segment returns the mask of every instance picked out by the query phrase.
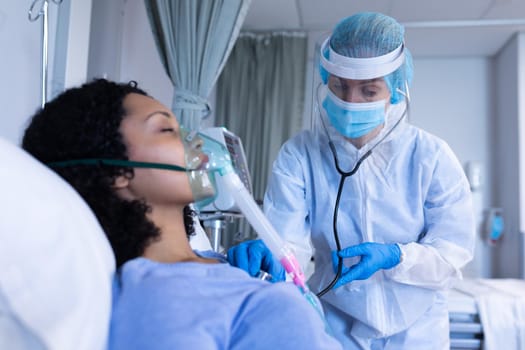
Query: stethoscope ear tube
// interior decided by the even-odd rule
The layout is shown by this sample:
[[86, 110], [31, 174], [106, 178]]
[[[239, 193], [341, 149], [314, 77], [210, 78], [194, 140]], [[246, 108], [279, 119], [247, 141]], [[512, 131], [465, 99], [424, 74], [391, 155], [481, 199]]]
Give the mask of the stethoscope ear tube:
[[[337, 251], [341, 251], [341, 246], [337, 229], [337, 219], [340, 200], [345, 180], [349, 177], [356, 173], [362, 163], [365, 159], [371, 155], [372, 150], [367, 151], [357, 162], [354, 167], [351, 171], [347, 172], [342, 171], [339, 165], [337, 154], [335, 147], [331, 139], [329, 142], [329, 146], [332, 152], [337, 171], [339, 172], [341, 176], [338, 188], [338, 191], [335, 204], [333, 218], [333, 228], [335, 243], [336, 243]], [[330, 290], [332, 289], [339, 279], [342, 273], [343, 258], [338, 257], [338, 263], [336, 275], [329, 285], [322, 290], [318, 294], [317, 292], [317, 297], [320, 298]]]

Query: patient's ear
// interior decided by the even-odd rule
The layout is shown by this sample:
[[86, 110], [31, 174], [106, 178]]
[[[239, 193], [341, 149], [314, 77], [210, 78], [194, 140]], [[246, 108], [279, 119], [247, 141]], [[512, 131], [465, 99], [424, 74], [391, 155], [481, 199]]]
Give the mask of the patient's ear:
[[130, 180], [127, 176], [123, 175], [119, 175], [121, 176], [116, 177], [114, 182], [112, 186], [115, 189], [123, 189], [127, 187], [128, 187]]

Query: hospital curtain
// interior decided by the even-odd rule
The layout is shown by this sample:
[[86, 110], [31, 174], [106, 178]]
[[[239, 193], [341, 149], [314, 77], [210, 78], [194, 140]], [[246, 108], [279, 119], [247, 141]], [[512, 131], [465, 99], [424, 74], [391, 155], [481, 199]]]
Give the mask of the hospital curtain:
[[[215, 125], [225, 127], [240, 137], [243, 142], [252, 180], [254, 198], [259, 199], [263, 198], [273, 162], [282, 144], [302, 127], [307, 57], [307, 34], [294, 32], [279, 32], [277, 33], [241, 33], [217, 84], [215, 119]], [[250, 235], [248, 227], [245, 222], [240, 228], [243, 234]]]
[[210, 110], [207, 99], [220, 73], [224, 66], [236, 40], [250, 4], [252, 0], [145, 0], [146, 10], [160, 56], [165, 69], [175, 88], [173, 99], [172, 108], [180, 123], [190, 129], [198, 129], [202, 120], [209, 114]]

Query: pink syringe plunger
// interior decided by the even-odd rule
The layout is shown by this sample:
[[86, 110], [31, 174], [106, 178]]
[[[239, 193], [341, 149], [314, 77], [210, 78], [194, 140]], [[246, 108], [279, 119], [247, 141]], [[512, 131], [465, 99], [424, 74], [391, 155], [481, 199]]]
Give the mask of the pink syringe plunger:
[[235, 172], [232, 171], [222, 175], [224, 182], [229, 192], [234, 199], [237, 205], [245, 217], [275, 257], [280, 261], [287, 273], [291, 276], [293, 283], [297, 286], [304, 292], [308, 292], [305, 276], [292, 250], [286, 242], [278, 235], [276, 231], [245, 187]]

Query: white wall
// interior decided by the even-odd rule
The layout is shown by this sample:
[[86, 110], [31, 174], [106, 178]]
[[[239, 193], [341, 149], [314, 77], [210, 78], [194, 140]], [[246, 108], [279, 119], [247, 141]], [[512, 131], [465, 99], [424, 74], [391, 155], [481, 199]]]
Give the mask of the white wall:
[[[525, 163], [523, 146], [525, 134], [523, 122], [525, 116], [524, 105], [525, 83], [524, 68], [519, 66], [525, 57], [525, 33], [512, 38], [495, 59], [495, 81], [493, 93], [497, 101], [494, 118], [492, 126], [494, 131], [494, 150], [492, 155], [494, 159], [494, 177], [493, 181], [495, 202], [497, 206], [503, 208], [503, 216], [505, 220], [505, 232], [502, 242], [496, 249], [496, 260], [494, 266], [495, 274], [499, 277], [518, 277], [525, 278], [523, 231], [523, 223], [525, 219], [522, 212], [525, 201], [525, 197], [522, 193], [525, 185], [523, 167]], [[517, 71], [514, 67], [520, 67]]]
[[89, 66], [89, 78], [104, 77], [115, 81], [126, 82], [133, 80], [137, 82], [138, 86], [167, 106], [171, 106], [173, 91], [173, 86], [162, 65], [149, 24], [143, 0], [93, 0], [93, 13], [89, 55], [90, 59]]
[[83, 84], [87, 79], [91, 22], [92, 0], [74, 1], [70, 0], [68, 1], [63, 1], [59, 7], [57, 29], [54, 34], [56, 43], [56, 51], [51, 51], [50, 55], [54, 55], [54, 72], [51, 79], [53, 96], [47, 96], [51, 98], [67, 88]]
[[[144, 3], [142, 0], [125, 0], [123, 11], [122, 50], [120, 54], [120, 74], [117, 80], [124, 81], [134, 80], [137, 81], [140, 87], [168, 107], [172, 107], [172, 101], [174, 90], [173, 86], [169, 78], [162, 65], [149, 23]], [[213, 126], [215, 99], [215, 89], [214, 88], [207, 99], [213, 111], [203, 123], [201, 127]]]
[[492, 198], [490, 169], [492, 169], [490, 153], [491, 145], [491, 111], [495, 100], [491, 93], [491, 60], [487, 58], [472, 57], [466, 58], [415, 58], [414, 59], [414, 79], [411, 91], [412, 105], [411, 122], [447, 141], [464, 167], [471, 161], [480, 162], [482, 171], [481, 175], [482, 183], [481, 189], [473, 192], [474, 207], [478, 226], [474, 259], [464, 270], [464, 276], [469, 277], [491, 277], [492, 249], [484, 238], [484, 213], [488, 207], [494, 206]]
[[123, 7], [126, 0], [93, 0], [91, 26], [92, 27], [89, 44], [88, 80], [102, 77], [116, 81], [120, 81], [120, 69], [123, 23], [124, 14]]
[[[42, 26], [42, 18], [32, 23], [28, 19], [28, 11], [32, 1], [4, 1], [0, 9], [0, 50], [2, 54], [0, 68], [0, 105], [2, 109], [2, 115], [0, 119], [0, 136], [14, 143], [19, 144], [28, 119], [41, 106]], [[91, 16], [91, 0], [65, 1], [59, 6], [53, 2], [49, 2], [48, 11], [49, 27], [48, 44], [48, 97], [52, 97], [57, 91], [70, 86], [79, 84], [85, 81], [87, 70], [87, 57], [89, 37], [89, 23]]]
[[140, 87], [146, 91], [168, 107], [172, 106], [173, 86], [162, 65], [149, 24], [143, 0], [127, 0], [124, 9], [124, 21], [122, 49], [120, 67], [120, 80], [125, 81], [134, 80], [138, 82]]
[[[24, 126], [27, 118], [41, 105], [41, 78], [40, 74], [41, 60], [41, 20], [30, 22], [27, 16], [31, 1], [4, 1], [0, 9], [0, 49], [1, 54], [0, 65], [0, 104], [2, 111], [0, 118], [0, 136], [18, 145], [21, 135], [21, 130]], [[49, 18], [51, 23], [55, 23], [57, 6], [49, 6]]]

